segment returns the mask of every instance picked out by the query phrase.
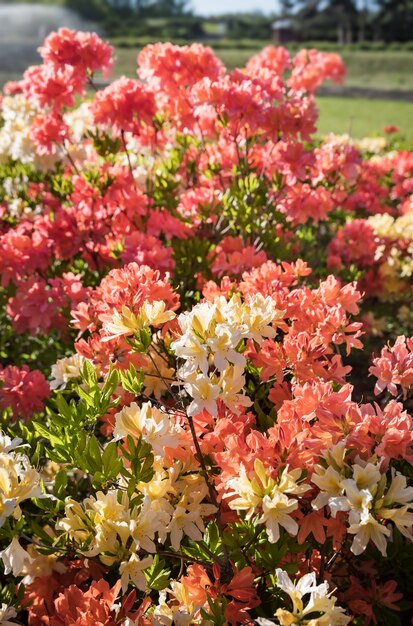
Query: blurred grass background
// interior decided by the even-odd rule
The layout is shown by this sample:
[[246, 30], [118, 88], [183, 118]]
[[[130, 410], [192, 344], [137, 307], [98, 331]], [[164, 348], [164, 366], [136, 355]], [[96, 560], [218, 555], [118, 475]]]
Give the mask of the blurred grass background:
[[340, 134], [348, 133], [357, 138], [382, 134], [385, 126], [394, 124], [400, 128], [400, 132], [409, 143], [413, 143], [413, 104], [409, 102], [379, 99], [375, 100], [363, 98], [335, 97], [317, 97], [317, 102], [320, 112], [318, 123], [318, 135], [324, 135], [330, 132]]

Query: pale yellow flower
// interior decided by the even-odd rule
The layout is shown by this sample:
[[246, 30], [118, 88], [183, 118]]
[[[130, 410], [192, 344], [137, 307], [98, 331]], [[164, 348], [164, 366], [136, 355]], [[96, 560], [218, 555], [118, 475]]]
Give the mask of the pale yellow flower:
[[298, 523], [289, 515], [298, 508], [298, 503], [296, 499], [290, 499], [284, 494], [275, 488], [270, 496], [265, 494], [261, 504], [263, 513], [257, 522], [265, 524], [270, 543], [276, 543], [280, 536], [280, 532], [279, 527], [281, 526], [292, 535], [296, 535], [298, 531]]
[[31, 558], [27, 551], [23, 549], [19, 542], [17, 537], [15, 535], [8, 547], [0, 552], [0, 559], [2, 560], [4, 567], [4, 574], [7, 575], [11, 572], [13, 576], [20, 576], [24, 569], [26, 563], [30, 562]]
[[142, 328], [142, 321], [140, 317], [134, 314], [130, 308], [124, 305], [122, 308], [121, 312], [114, 310], [110, 319], [106, 318], [103, 324], [103, 329], [107, 335], [101, 338], [101, 341], [106, 342], [118, 337], [131, 335]]
[[[313, 572], [304, 576], [295, 583], [292, 582], [287, 573], [278, 568], [276, 571], [277, 581], [277, 586], [289, 595], [293, 605], [291, 610], [283, 609], [278, 609], [275, 614], [278, 619], [281, 626], [291, 626], [297, 624], [304, 626], [345, 626], [350, 622], [350, 617], [346, 616], [343, 608], [336, 606], [336, 599], [332, 594], [328, 592], [328, 583], [326, 582], [317, 585], [315, 572]], [[305, 606], [303, 599], [305, 596], [307, 598]], [[314, 615], [320, 614], [319, 617], [313, 617]]]
[[245, 383], [244, 368], [239, 366], [231, 365], [222, 372], [218, 384], [220, 385], [221, 389], [220, 397], [227, 407], [231, 409], [236, 414], [240, 413], [239, 407], [250, 407], [253, 403], [252, 401], [243, 391]]
[[153, 561], [153, 557], [149, 556], [142, 559], [141, 560], [137, 554], [131, 554], [131, 555], [128, 561], [124, 561], [120, 564], [119, 571], [121, 576], [122, 594], [126, 592], [130, 580], [135, 584], [138, 589], [145, 591], [147, 587], [146, 579], [144, 574], [144, 570], [152, 565]]
[[221, 389], [219, 385], [208, 377], [201, 373], [192, 375], [186, 379], [184, 386], [185, 389], [193, 399], [187, 410], [188, 416], [193, 416], [198, 414], [204, 409], [214, 417], [217, 415], [217, 400], [221, 392]]
[[16, 617], [17, 613], [14, 607], [10, 607], [2, 602], [0, 609], [0, 626], [16, 626], [16, 622], [9, 622], [10, 617], [12, 619]]
[[145, 302], [142, 307], [140, 313], [141, 318], [144, 325], [151, 325], [156, 326], [161, 325], [173, 319], [176, 314], [172, 311], [166, 309], [166, 305], [164, 301], [155, 301], [151, 303]]
[[[18, 514], [18, 505], [25, 500], [31, 498], [40, 497], [42, 494], [40, 487], [40, 475], [31, 465], [27, 456], [12, 451], [0, 453], [0, 526], [2, 526], [6, 518], [13, 513]], [[11, 447], [14, 442], [10, 442]]]
[[401, 507], [392, 509], [380, 508], [380, 515], [385, 519], [392, 521], [396, 526], [402, 535], [403, 535], [411, 541], [413, 541], [413, 512], [410, 511], [409, 504]]
[[369, 541], [372, 541], [376, 546], [383, 556], [386, 556], [387, 545], [386, 538], [390, 536], [390, 530], [385, 526], [381, 524], [373, 517], [368, 509], [363, 509], [361, 512], [359, 522], [351, 524], [348, 530], [349, 533], [355, 535], [351, 548], [350, 548], [354, 555], [358, 555], [365, 551]]
[[163, 456], [165, 447], [174, 448], [178, 446], [181, 435], [181, 429], [167, 412], [152, 406], [151, 402], [143, 403], [140, 408], [134, 401], [130, 406], [124, 407], [120, 412], [115, 415], [116, 422], [113, 435], [115, 439], [120, 439], [129, 435], [141, 437], [152, 446], [154, 453]]
[[52, 379], [50, 383], [50, 388], [53, 390], [59, 389], [60, 390], [65, 388], [69, 380], [75, 379], [80, 377], [83, 365], [85, 360], [84, 357], [77, 353], [72, 355], [72, 356], [60, 359], [51, 367], [51, 375]]

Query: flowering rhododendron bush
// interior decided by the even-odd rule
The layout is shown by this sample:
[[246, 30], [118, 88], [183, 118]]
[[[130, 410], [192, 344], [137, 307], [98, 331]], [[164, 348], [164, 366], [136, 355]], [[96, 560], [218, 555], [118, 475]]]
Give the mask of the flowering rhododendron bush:
[[339, 56], [305, 49], [292, 58], [284, 48], [267, 47], [241, 68], [228, 73], [218, 58], [205, 46], [149, 45], [138, 54], [137, 79], [121, 78], [97, 87], [112, 67], [112, 49], [96, 35], [63, 29], [49, 36], [40, 50], [43, 64], [28, 69], [20, 82], [6, 84], [1, 102], [0, 153], [0, 278], [1, 282], [0, 385], [0, 527], [1, 557], [0, 624], [40, 626], [163, 626], [261, 624], [324, 626], [410, 625], [413, 579], [412, 393], [413, 385], [413, 153], [383, 139], [355, 141], [348, 137], [314, 138], [317, 124], [316, 89], [326, 80], [342, 80], [345, 70]]

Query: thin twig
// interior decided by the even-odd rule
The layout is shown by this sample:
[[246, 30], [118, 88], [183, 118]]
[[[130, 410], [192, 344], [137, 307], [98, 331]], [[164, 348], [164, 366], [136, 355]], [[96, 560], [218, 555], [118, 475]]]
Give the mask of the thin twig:
[[55, 552], [60, 552], [64, 554], [68, 551], [65, 549], [47, 545], [43, 544], [40, 543], [21, 532], [20, 533], [20, 537], [31, 544], [43, 549], [46, 549], [51, 550]]
[[135, 179], [133, 175], [133, 170], [130, 158], [130, 155], [127, 146], [125, 138], [125, 133], [124, 129], [121, 129], [121, 138], [123, 147], [126, 154], [128, 165], [129, 171], [131, 175], [134, 185], [136, 191], [136, 183]]
[[[202, 565], [206, 568], [211, 568], [211, 564], [205, 561], [188, 556], [182, 553], [175, 553], [171, 551], [165, 550], [158, 550], [156, 553], [157, 555], [171, 558], [175, 558], [183, 561], [185, 560], [189, 562]], [[152, 553], [147, 553], [150, 554]]]
[[81, 175], [80, 171], [76, 165], [70, 153], [65, 144], [65, 143], [62, 144], [64, 152], [67, 158], [77, 175], [79, 176]]
[[201, 467], [203, 471], [205, 481], [207, 486], [211, 501], [217, 509], [216, 518], [219, 531], [222, 541], [224, 551], [225, 561], [224, 567], [226, 567], [229, 562], [228, 551], [223, 539], [223, 529], [222, 525], [219, 505], [214, 488], [209, 479], [208, 471], [205, 462], [196, 433], [192, 416], [187, 415], [187, 418], [193, 440]]

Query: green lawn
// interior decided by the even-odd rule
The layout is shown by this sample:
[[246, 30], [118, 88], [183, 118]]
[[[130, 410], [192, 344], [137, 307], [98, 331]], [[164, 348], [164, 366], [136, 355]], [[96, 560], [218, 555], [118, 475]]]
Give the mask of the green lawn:
[[409, 142], [413, 142], [413, 103], [389, 100], [375, 100], [359, 98], [318, 97], [317, 102], [320, 112], [318, 127], [318, 135], [324, 135], [330, 132], [341, 134], [348, 133], [357, 138], [381, 134], [384, 126], [393, 124], [399, 126], [402, 133]]
[[342, 56], [347, 69], [347, 78], [344, 84], [352, 86], [384, 89], [413, 90], [413, 52], [409, 51], [389, 51], [357, 51], [343, 52]]

